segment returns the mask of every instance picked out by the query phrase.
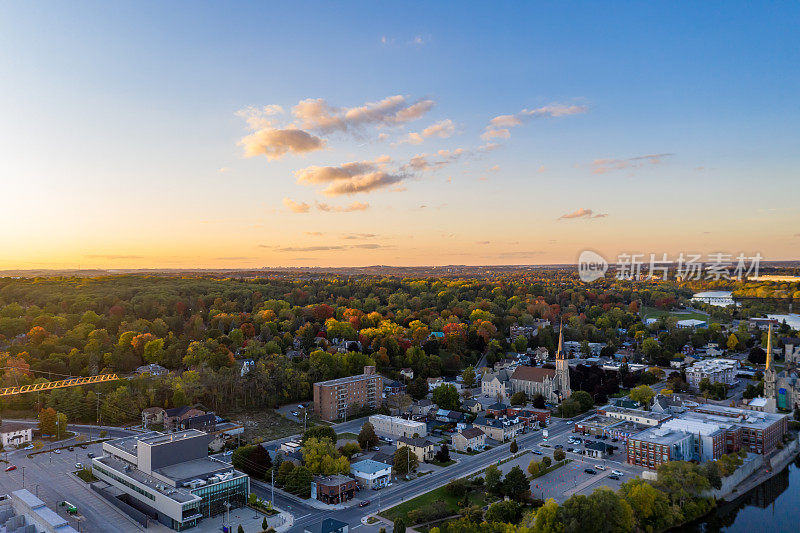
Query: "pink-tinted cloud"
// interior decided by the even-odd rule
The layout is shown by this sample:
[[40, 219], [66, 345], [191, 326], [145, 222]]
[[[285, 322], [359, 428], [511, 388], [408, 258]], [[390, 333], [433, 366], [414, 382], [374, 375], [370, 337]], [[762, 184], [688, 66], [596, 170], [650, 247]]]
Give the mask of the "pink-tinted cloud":
[[244, 157], [254, 157], [262, 154], [269, 160], [279, 159], [289, 153], [298, 155], [320, 150], [325, 146], [325, 140], [298, 129], [284, 129], [264, 128], [242, 138], [240, 143], [244, 148]]
[[321, 211], [330, 212], [351, 212], [362, 211], [366, 210], [370, 208], [370, 204], [363, 202], [354, 202], [346, 206], [333, 206], [326, 203], [316, 202], [316, 208]]
[[597, 174], [601, 174], [609, 172], [642, 167], [648, 165], [658, 165], [663, 163], [665, 159], [675, 155], [671, 153], [661, 153], [659, 154], [652, 154], [625, 159], [600, 159], [594, 160], [591, 164], [593, 173]]
[[288, 198], [284, 198], [283, 203], [289, 210], [295, 213], [307, 213], [310, 209], [309, 204], [302, 202], [296, 202]]
[[481, 137], [485, 141], [499, 138], [506, 139], [510, 137], [510, 128], [522, 125], [527, 121], [533, 118], [542, 117], [559, 117], [583, 113], [587, 111], [589, 107], [582, 105], [574, 105], [553, 104], [534, 109], [524, 109], [518, 113], [511, 115], [500, 115], [492, 118]]
[[608, 216], [607, 214], [603, 213], [596, 213], [591, 209], [584, 208], [580, 208], [571, 213], [565, 214], [560, 216], [558, 220], [565, 219], [589, 219], [604, 218]]
[[349, 108], [340, 108], [332, 106], [323, 99], [308, 99], [300, 101], [292, 110], [293, 114], [300, 122], [301, 127], [326, 133], [337, 131], [350, 131], [357, 130], [368, 124], [377, 125], [396, 125], [419, 119], [427, 113], [433, 106], [434, 102], [428, 99], [421, 99], [411, 103], [403, 95], [395, 95], [376, 102], [370, 102], [360, 106]]
[[419, 132], [413, 132], [409, 133], [395, 144], [421, 144], [426, 138], [435, 137], [442, 138], [442, 139], [450, 137], [455, 133], [456, 125], [452, 120], [446, 119], [431, 125]]

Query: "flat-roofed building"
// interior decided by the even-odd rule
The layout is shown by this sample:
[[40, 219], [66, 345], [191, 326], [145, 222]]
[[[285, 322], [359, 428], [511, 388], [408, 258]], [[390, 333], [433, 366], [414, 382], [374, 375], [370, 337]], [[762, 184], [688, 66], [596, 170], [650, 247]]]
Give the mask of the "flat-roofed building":
[[0, 523], [3, 531], [27, 533], [78, 533], [75, 529], [70, 526], [67, 518], [61, 516], [55, 511], [46, 506], [45, 502], [40, 499], [26, 489], [21, 489], [11, 492], [10, 497], [0, 500]]
[[363, 409], [377, 410], [381, 407], [383, 384], [383, 377], [375, 372], [375, 366], [365, 366], [363, 374], [314, 383], [313, 387], [314, 395], [314, 409], [319, 417], [327, 421], [342, 419], [354, 414]]
[[208, 444], [213, 437], [201, 431], [192, 429], [173, 433], [151, 432], [112, 440], [103, 443], [104, 456], [92, 459], [92, 470], [94, 475], [121, 493], [120, 500], [152, 518], [173, 529], [179, 531], [193, 527], [201, 520], [225, 512], [226, 502], [233, 507], [239, 507], [247, 504], [249, 493], [249, 477], [234, 469], [231, 465], [208, 456]]
[[597, 413], [614, 419], [623, 420], [633, 422], [647, 426], [654, 427], [670, 419], [672, 415], [666, 413], [647, 411], [640, 409], [629, 408], [612, 405], [607, 405], [597, 409]]
[[348, 501], [353, 498], [357, 489], [358, 482], [353, 478], [341, 475], [331, 475], [329, 476], [314, 476], [311, 485], [311, 498], [312, 498], [327, 504], [338, 504]]
[[415, 437], [413, 436], [423, 437], [427, 436], [427, 424], [424, 422], [411, 420], [385, 415], [373, 415], [369, 417], [369, 421], [373, 426], [376, 433], [379, 433], [401, 437]]

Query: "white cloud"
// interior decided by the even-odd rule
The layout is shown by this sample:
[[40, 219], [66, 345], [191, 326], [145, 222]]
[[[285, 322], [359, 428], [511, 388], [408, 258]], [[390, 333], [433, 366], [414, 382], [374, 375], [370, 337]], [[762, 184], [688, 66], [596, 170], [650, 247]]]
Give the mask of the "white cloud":
[[295, 213], [307, 213], [310, 209], [309, 204], [305, 203], [296, 202], [288, 198], [284, 198], [283, 203], [289, 210]]
[[671, 153], [662, 153], [660, 154], [652, 154], [625, 159], [600, 159], [594, 160], [591, 164], [593, 173], [597, 174], [601, 174], [613, 171], [637, 168], [647, 165], [658, 165], [664, 162], [664, 160], [675, 155]]
[[350, 131], [357, 130], [368, 124], [382, 126], [401, 124], [421, 118], [433, 107], [434, 101], [427, 99], [421, 99], [411, 103], [403, 95], [395, 95], [376, 102], [371, 102], [352, 108], [339, 108], [331, 106], [323, 99], [308, 99], [300, 101], [292, 110], [293, 114], [300, 123], [301, 127], [328, 133], [335, 131]]
[[301, 154], [321, 150], [325, 145], [325, 140], [298, 129], [284, 129], [264, 128], [242, 138], [239, 143], [244, 147], [244, 157], [254, 157], [262, 154], [269, 160], [279, 159], [288, 153]]
[[413, 132], [409, 133], [395, 144], [420, 144], [426, 139], [424, 138], [436, 137], [444, 139], [451, 136], [455, 133], [456, 125], [451, 119], [446, 119], [433, 124], [424, 129], [420, 132]]
[[534, 109], [524, 109], [518, 113], [511, 115], [500, 115], [492, 118], [481, 137], [483, 140], [487, 140], [498, 138], [506, 139], [510, 137], [510, 128], [522, 125], [530, 119], [540, 117], [559, 117], [577, 114], [584, 113], [588, 110], [588, 106], [578, 105], [553, 104]]

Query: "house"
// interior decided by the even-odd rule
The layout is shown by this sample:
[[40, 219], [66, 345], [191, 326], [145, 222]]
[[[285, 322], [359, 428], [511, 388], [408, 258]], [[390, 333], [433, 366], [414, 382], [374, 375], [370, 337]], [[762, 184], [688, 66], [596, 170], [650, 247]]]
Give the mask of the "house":
[[329, 476], [314, 476], [311, 485], [311, 498], [327, 504], [338, 504], [348, 501], [353, 498], [358, 487], [358, 483], [355, 479], [341, 475], [333, 475]]
[[415, 416], [426, 417], [433, 411], [434, 413], [437, 407], [431, 400], [427, 399], [423, 399], [412, 404], [412, 414]]
[[316, 524], [305, 529], [304, 533], [349, 533], [349, 527], [347, 523], [331, 518], [329, 518], [322, 521], [320, 524]]
[[404, 368], [400, 370], [400, 376], [408, 380], [413, 380], [414, 376], [414, 372], [413, 369], [409, 368]]
[[441, 422], [450, 423], [457, 423], [461, 421], [464, 415], [461, 412], [449, 410], [439, 409], [436, 412], [436, 420]]
[[240, 373], [240, 377], [244, 377], [255, 365], [255, 361], [252, 359], [246, 359], [241, 361], [240, 360], [241, 366]]
[[612, 446], [602, 441], [591, 441], [585, 444], [585, 452], [588, 457], [597, 458], [601, 459], [611, 455], [613, 450]]
[[197, 429], [209, 433], [214, 432], [216, 428], [216, 424], [217, 416], [213, 413], [200, 414], [202, 415], [191, 416], [180, 421], [178, 428], [179, 430], [190, 429]]
[[165, 410], [163, 421], [165, 430], [170, 431], [175, 431], [181, 427], [183, 421], [189, 418], [206, 414], [203, 410], [190, 406], [183, 406]]
[[428, 390], [432, 392], [434, 390], [445, 383], [443, 379], [444, 378], [438, 377], [436, 378], [427, 378]]
[[395, 442], [398, 449], [403, 446], [408, 446], [420, 462], [425, 462], [432, 461], [435, 454], [435, 444], [423, 437], [415, 438], [401, 437]]
[[392, 466], [388, 464], [369, 459], [366, 459], [355, 463], [351, 465], [351, 473], [363, 488], [374, 489], [378, 489], [389, 485], [391, 481], [392, 470]]
[[519, 418], [527, 427], [546, 427], [549, 423], [551, 415], [550, 411], [546, 409], [528, 408], [516, 408], [512, 407], [507, 410], [507, 415]]
[[404, 394], [406, 390], [406, 385], [398, 381], [384, 381], [384, 391], [387, 396], [402, 394]]
[[156, 364], [148, 364], [150, 365], [139, 366], [135, 371], [136, 374], [141, 375], [149, 374], [150, 376], [157, 377], [165, 375], [169, 373], [168, 369], [160, 365]]
[[486, 415], [492, 415], [496, 417], [501, 417], [507, 414], [508, 405], [499, 402], [489, 405], [486, 409]]
[[392, 453], [377, 452], [370, 458], [374, 461], [394, 466], [394, 454]]
[[486, 434], [480, 429], [474, 427], [461, 430], [453, 436], [452, 441], [454, 449], [461, 452], [465, 452], [483, 450], [485, 445]]
[[0, 440], [4, 449], [8, 450], [10, 447], [14, 446], [18, 447], [24, 443], [31, 442], [33, 437], [33, 426], [24, 425], [19, 423], [3, 422], [0, 426]]
[[549, 352], [547, 348], [539, 346], [534, 351], [534, 361], [540, 364], [546, 362], [549, 356]]
[[142, 424], [144, 428], [146, 428], [155, 424], [163, 424], [165, 415], [165, 409], [158, 407], [147, 407], [142, 412]]
[[471, 413], [476, 414], [480, 413], [483, 409], [481, 403], [475, 400], [471, 399], [466, 400], [462, 401], [462, 408], [467, 411]]
[[479, 416], [473, 423], [473, 427], [477, 428], [484, 432], [486, 436], [496, 441], [501, 442], [512, 439], [524, 430], [524, 425], [519, 419], [515, 418], [490, 419]]
[[486, 371], [481, 378], [481, 393], [490, 398], [506, 399], [510, 395], [511, 387], [509, 380], [511, 374], [506, 369], [502, 369], [496, 372]]

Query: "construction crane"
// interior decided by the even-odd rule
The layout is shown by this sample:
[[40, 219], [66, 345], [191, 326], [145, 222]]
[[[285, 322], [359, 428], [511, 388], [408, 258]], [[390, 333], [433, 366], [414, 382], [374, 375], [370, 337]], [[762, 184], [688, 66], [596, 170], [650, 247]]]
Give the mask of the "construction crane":
[[46, 391], [54, 389], [61, 388], [93, 384], [119, 380], [120, 378], [115, 374], [102, 374], [88, 377], [78, 377], [62, 380], [11, 387], [0, 388], [0, 397], [4, 397], [31, 392]]

